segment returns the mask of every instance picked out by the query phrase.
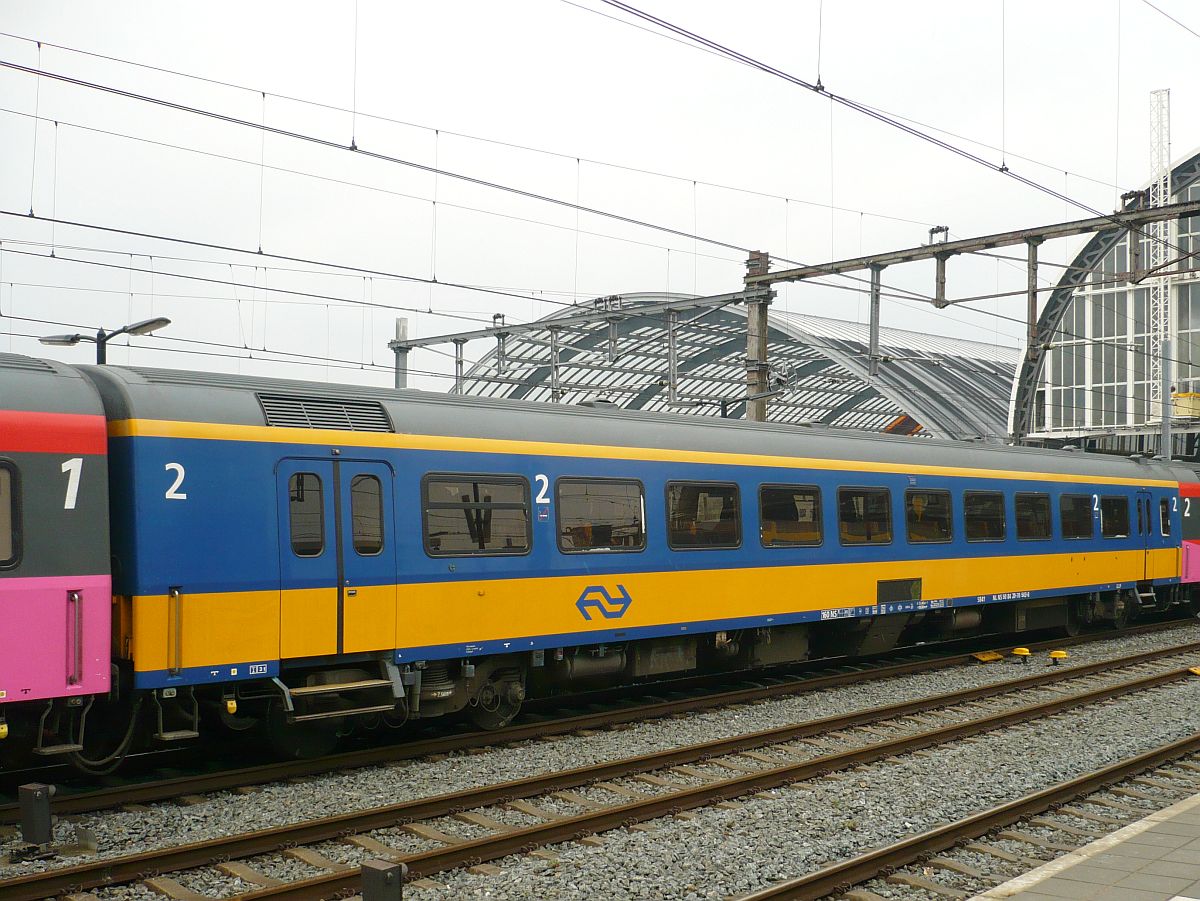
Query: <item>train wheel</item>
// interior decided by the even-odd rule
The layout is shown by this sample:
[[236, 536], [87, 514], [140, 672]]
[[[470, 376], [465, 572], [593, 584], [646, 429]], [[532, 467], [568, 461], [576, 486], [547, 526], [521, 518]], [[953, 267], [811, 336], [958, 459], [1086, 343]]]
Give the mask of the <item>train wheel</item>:
[[511, 722], [520, 710], [525, 694], [524, 686], [519, 674], [510, 672], [496, 674], [484, 684], [469, 705], [469, 717], [476, 726], [485, 730], [499, 729]]

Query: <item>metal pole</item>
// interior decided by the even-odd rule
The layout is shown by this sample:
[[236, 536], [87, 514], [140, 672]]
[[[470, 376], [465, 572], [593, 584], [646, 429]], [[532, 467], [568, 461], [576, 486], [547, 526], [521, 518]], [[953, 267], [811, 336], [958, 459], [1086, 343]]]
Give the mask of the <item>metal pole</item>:
[[1038, 270], [1038, 246], [1042, 240], [1035, 238], [1030, 238], [1027, 242], [1027, 344], [1031, 347], [1038, 343], [1037, 312], [1038, 286], [1037, 282]]
[[880, 298], [882, 265], [874, 264], [870, 266], [870, 311], [868, 360], [869, 364], [869, 374], [872, 378], [878, 374], [879, 360]]
[[768, 335], [767, 314], [769, 300], [758, 300], [747, 303], [747, 359], [746, 363], [747, 383], [746, 418], [751, 421], [766, 421], [767, 399], [764, 395], [768, 392]]
[[407, 341], [408, 333], [408, 320], [404, 317], [396, 317], [395, 322], [395, 343], [393, 347], [395, 358], [395, 388], [402, 389], [407, 387], [407, 364], [409, 349], [405, 347], [400, 347], [399, 342]]
[[675, 405], [678, 401], [678, 374], [677, 337], [676, 333], [678, 316], [678, 310], [670, 309], [667, 313], [668, 363], [668, 403]]
[[947, 256], [938, 254], [935, 258], [936, 268], [934, 306], [940, 309], [949, 305], [946, 299], [946, 266]]
[[[504, 331], [498, 331], [495, 335], [497, 343], [496, 358], [496, 369], [497, 375], [504, 375], [506, 368], [506, 340], [508, 333]], [[504, 314], [493, 314], [493, 327], [502, 329], [505, 325], [505, 319]]]
[[[745, 363], [746, 377], [746, 418], [750, 421], [766, 421], [767, 412], [768, 372], [768, 324], [767, 313], [771, 294], [762, 294], [747, 300], [747, 355]], [[770, 268], [770, 257], [766, 252], [752, 250], [746, 262], [747, 274], [746, 279], [767, 274]]]
[[464, 341], [455, 341], [455, 375], [454, 392], [458, 394], [462, 394], [464, 381], [463, 372], [463, 351]]
[[561, 402], [562, 394], [560, 378], [560, 353], [558, 328], [550, 328], [551, 356], [551, 398], [553, 403]]
[[107, 361], [106, 344], [109, 336], [104, 329], [100, 329], [97, 333], [95, 340], [96, 342], [96, 361], [98, 365], [104, 365]]
[[1173, 400], [1171, 386], [1171, 362], [1170, 358], [1172, 341], [1169, 334], [1161, 341], [1161, 352], [1162, 356], [1161, 369], [1162, 378], [1161, 391], [1163, 407], [1161, 414], [1161, 426], [1160, 453], [1165, 459], [1170, 460], [1172, 456], [1172, 430]]

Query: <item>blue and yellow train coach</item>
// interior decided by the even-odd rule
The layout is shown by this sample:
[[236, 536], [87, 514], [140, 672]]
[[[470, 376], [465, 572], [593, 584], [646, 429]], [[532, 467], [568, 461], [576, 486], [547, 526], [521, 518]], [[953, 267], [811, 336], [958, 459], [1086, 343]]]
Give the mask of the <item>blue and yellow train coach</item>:
[[269, 718], [320, 735], [351, 722], [390, 723], [467, 709], [482, 725], [501, 725], [515, 714], [527, 692], [716, 668], [749, 668], [825, 655], [877, 653], [909, 641], [1111, 622], [1191, 602], [1196, 572], [1183, 571], [1181, 484], [1197, 480], [1192, 470], [1160, 462], [972, 443], [879, 437], [804, 428], [522, 403], [156, 370], [81, 367], [101, 395], [108, 420], [111, 481], [115, 654], [137, 689], [154, 698], [160, 738], [194, 734], [206, 701], [235, 729]]

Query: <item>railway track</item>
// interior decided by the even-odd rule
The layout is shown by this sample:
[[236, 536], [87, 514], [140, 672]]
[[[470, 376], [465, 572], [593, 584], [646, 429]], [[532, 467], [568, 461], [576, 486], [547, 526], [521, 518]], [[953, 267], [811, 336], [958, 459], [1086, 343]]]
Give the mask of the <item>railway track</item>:
[[[1176, 792], [1175, 801], [1200, 790], [1200, 762], [1180, 759], [1200, 754], [1200, 732], [1174, 742], [935, 829], [902, 840], [742, 897], [740, 901], [805, 901], [843, 895], [860, 885], [887, 875], [887, 882], [949, 898], [968, 898], [972, 893], [941, 883], [925, 874], [930, 870], [987, 880], [987, 874], [940, 854], [962, 845], [973, 853], [1009, 863], [1023, 861], [1033, 870], [1045, 860], [1036, 856], [1039, 852], [1067, 853], [1148, 812], [1105, 796], [1114, 788], [1139, 797], [1138, 784], [1149, 784]], [[1025, 843], [1031, 850], [1025, 859], [1000, 846], [1005, 842]], [[1023, 821], [1052, 836], [1005, 829]], [[1090, 830], [1062, 820], [1080, 816], [1094, 825]], [[1109, 814], [1095, 814], [1076, 806], [1082, 803], [1103, 807]], [[905, 869], [921, 861], [920, 872]], [[1041, 815], [1055, 810], [1059, 817]]]
[[[371, 856], [404, 860], [415, 879], [562, 842], [749, 795], [1135, 693], [1155, 690], [1197, 676], [1176, 659], [1200, 654], [1200, 641], [1065, 670], [1046, 669], [1022, 678], [708, 742], [255, 832], [121, 857], [108, 858], [11, 878], [0, 886], [0, 901], [25, 901], [140, 880], [147, 876], [221, 864], [245, 883], [261, 886], [238, 897], [245, 899], [285, 898], [291, 901], [313, 901], [350, 893], [357, 887], [358, 871], [305, 846], [341, 839], [356, 844]], [[325, 873], [278, 886], [272, 877], [237, 862], [280, 850]], [[385, 845], [367, 833], [395, 828], [432, 846], [408, 855]], [[467, 841], [438, 829], [437, 820], [453, 816], [488, 833]], [[537, 822], [516, 828], [487, 811], [516, 810]], [[159, 875], [155, 888], [164, 894], [188, 897], [183, 886]], [[832, 751], [811, 744], [817, 739], [851, 746]], [[1043, 696], [1031, 703], [1011, 703], [1027, 691]], [[1083, 691], [1065, 692], [1072, 683]], [[564, 805], [581, 812], [564, 813]]]
[[[190, 773], [77, 791], [60, 784], [54, 810], [60, 815], [82, 814], [127, 804], [144, 804], [186, 796], [233, 790], [289, 779], [305, 778], [330, 772], [353, 769], [542, 738], [740, 704], [752, 703], [804, 692], [833, 688], [868, 679], [883, 679], [936, 671], [975, 662], [976, 650], [951, 655], [913, 658], [908, 654], [897, 662], [843, 665], [829, 671], [795, 674], [764, 673], [748, 686], [721, 691], [666, 697], [651, 694], [646, 702], [620, 706], [602, 705], [599, 710], [549, 717], [529, 715], [520, 722], [500, 730], [464, 732], [351, 751], [315, 759], [279, 761], [212, 772]], [[1181, 625], [1178, 620], [1130, 628], [1119, 633], [1098, 632], [1025, 644], [1033, 651], [1067, 647], [1124, 637], [1168, 631]], [[15, 801], [0, 802], [0, 826], [19, 823], [19, 809]], [[1014, 645], [1002, 645], [998, 651], [1006, 654]], [[21, 781], [54, 781], [32, 776]], [[657, 688], [672, 690], [671, 684]]]

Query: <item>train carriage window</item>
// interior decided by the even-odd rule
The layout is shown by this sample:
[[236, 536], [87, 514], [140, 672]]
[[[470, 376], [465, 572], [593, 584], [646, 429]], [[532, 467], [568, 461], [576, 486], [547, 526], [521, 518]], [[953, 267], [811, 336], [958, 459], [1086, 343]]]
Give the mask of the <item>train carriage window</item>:
[[905, 507], [907, 538], [910, 543], [937, 543], [950, 541], [952, 537], [951, 515], [951, 499], [949, 491], [909, 489], [905, 494]]
[[674, 482], [667, 484], [668, 545], [675, 549], [699, 548], [710, 549], [739, 547], [741, 542], [739, 493], [736, 485], [704, 483]]
[[842, 544], [889, 544], [892, 539], [892, 525], [889, 490], [882, 488], [840, 488], [838, 492], [839, 536]]
[[19, 507], [17, 493], [17, 482], [15, 468], [6, 463], [0, 463], [0, 568], [10, 568], [15, 566], [20, 554], [18, 524]]
[[1145, 516], [1148, 512], [1148, 507], [1144, 514], [1142, 498], [1138, 498], [1136, 502], [1137, 514], [1137, 534], [1142, 535], [1146, 533]]
[[643, 487], [639, 481], [611, 479], [586, 480], [582, 479], [561, 479], [557, 482], [558, 530], [560, 550], [567, 553], [593, 551], [639, 551], [644, 549], [646, 541]]
[[1049, 540], [1052, 536], [1052, 518], [1049, 494], [1037, 493], [1017, 493], [1015, 497], [1015, 509], [1018, 540]]
[[298, 472], [289, 477], [289, 525], [293, 552], [300, 557], [319, 557], [324, 551], [324, 518], [322, 481], [316, 473]]
[[1100, 499], [1101, 527], [1101, 536], [1107, 538], [1126, 538], [1130, 535], [1129, 526], [1130, 519], [1128, 497], [1106, 496]]
[[1167, 499], [1161, 499], [1159, 504], [1160, 522], [1160, 529], [1162, 537], [1171, 535], [1171, 525], [1170, 506]]
[[374, 475], [356, 475], [351, 482], [351, 501], [352, 541], [355, 552], [362, 556], [371, 556], [381, 554], [384, 544], [383, 501], [381, 481]]
[[1094, 531], [1092, 513], [1092, 500], [1090, 495], [1068, 495], [1060, 497], [1060, 516], [1063, 538], [1068, 539], [1089, 539], [1093, 537]]
[[528, 553], [531, 544], [529, 483], [525, 478], [487, 475], [428, 476], [423, 483], [425, 543], [426, 551], [432, 556], [503, 555]]
[[1001, 492], [965, 492], [963, 500], [965, 536], [968, 541], [978, 542], [983, 541], [1003, 541], [1006, 536], [1006, 522], [1004, 496]]
[[760, 490], [760, 540], [764, 547], [818, 546], [823, 542], [820, 488], [809, 486], [762, 486]]

